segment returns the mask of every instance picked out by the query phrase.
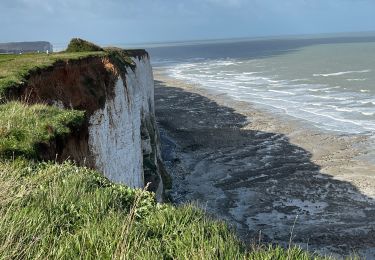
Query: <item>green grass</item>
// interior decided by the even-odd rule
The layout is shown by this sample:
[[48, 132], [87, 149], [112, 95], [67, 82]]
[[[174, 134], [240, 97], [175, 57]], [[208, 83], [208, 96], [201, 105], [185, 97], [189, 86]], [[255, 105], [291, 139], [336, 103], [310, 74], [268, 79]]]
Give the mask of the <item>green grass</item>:
[[37, 157], [38, 153], [38, 144], [47, 143], [58, 136], [62, 136], [70, 133], [72, 127], [77, 127], [84, 121], [84, 111], [66, 110], [51, 106], [41, 105], [43, 104], [28, 105], [18, 102], [9, 102], [0, 106], [0, 156], [16, 156], [20, 155], [31, 158], [32, 157]]
[[323, 259], [308, 254], [302, 250], [294, 247], [288, 250], [270, 247], [255, 247], [248, 251], [224, 223], [210, 219], [200, 210], [190, 205], [179, 207], [156, 204], [152, 193], [131, 189], [121, 185], [113, 184], [100, 174], [86, 168], [76, 166], [68, 162], [63, 164], [47, 163], [34, 163], [26, 160], [0, 161], [0, 244], [0, 259], [229, 259]]
[[51, 66], [56, 62], [59, 61], [75, 60], [91, 56], [100, 56], [106, 54], [103, 52], [75, 52], [69, 53], [63, 52], [61, 53], [54, 53], [48, 55], [44, 53], [35, 53], [18, 55], [12, 54], [8, 54], [0, 55], [0, 98], [5, 96], [7, 92], [10, 88], [16, 87], [25, 82], [27, 78], [33, 71]]
[[73, 38], [70, 42], [66, 50], [66, 52], [82, 52], [99, 51], [103, 51], [103, 49], [99, 46], [85, 40], [78, 38]]

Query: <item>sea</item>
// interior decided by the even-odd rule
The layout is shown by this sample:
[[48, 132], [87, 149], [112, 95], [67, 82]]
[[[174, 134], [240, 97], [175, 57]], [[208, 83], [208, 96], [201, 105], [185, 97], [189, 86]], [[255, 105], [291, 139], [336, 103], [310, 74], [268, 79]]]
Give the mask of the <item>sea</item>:
[[175, 43], [159, 46], [152, 46], [146, 49], [150, 52], [153, 67], [163, 68], [168, 75], [174, 78], [196, 84], [206, 90], [219, 94], [225, 94], [232, 100], [250, 102], [259, 108], [300, 119], [314, 127], [340, 134], [360, 134], [374, 136], [375, 132], [375, 33], [342, 35], [303, 36], [213, 41], [199, 42]]

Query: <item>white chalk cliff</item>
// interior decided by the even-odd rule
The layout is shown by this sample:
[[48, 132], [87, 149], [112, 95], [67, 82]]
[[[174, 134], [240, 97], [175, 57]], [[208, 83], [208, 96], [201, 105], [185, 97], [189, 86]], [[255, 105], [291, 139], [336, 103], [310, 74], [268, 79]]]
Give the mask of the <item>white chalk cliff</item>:
[[[151, 140], [158, 140], [155, 123], [154, 108], [154, 83], [152, 69], [147, 55], [132, 58], [136, 68], [128, 66], [124, 69], [126, 70], [125, 81], [120, 75], [115, 85], [114, 94], [112, 98], [106, 101], [104, 108], [98, 110], [92, 114], [89, 120], [89, 147], [90, 151], [94, 157], [95, 167], [111, 180], [115, 182], [125, 184], [131, 187], [142, 188], [145, 184], [143, 160], [145, 156], [154, 153], [152, 160], [156, 167], [158, 156], [159, 158], [158, 144], [152, 144]], [[153, 125], [151, 129], [146, 125]], [[155, 138], [148, 138], [151, 136]]]
[[165, 176], [161, 158], [159, 136], [155, 120], [154, 109], [154, 83], [152, 69], [147, 52], [143, 50], [135, 50], [129, 51], [118, 49], [108, 50], [103, 56], [91, 56], [76, 60], [60, 61], [45, 69], [38, 71], [31, 75], [27, 83], [16, 97], [27, 97], [30, 103], [45, 103], [64, 108], [84, 110], [86, 114], [86, 121], [68, 136], [52, 141], [44, 146], [40, 155], [41, 159], [63, 161], [67, 159], [72, 160], [82, 165], [97, 169], [114, 182], [124, 184], [130, 187], [143, 188], [145, 184], [150, 183], [149, 190], [156, 192], [160, 200], [163, 190], [162, 176]]

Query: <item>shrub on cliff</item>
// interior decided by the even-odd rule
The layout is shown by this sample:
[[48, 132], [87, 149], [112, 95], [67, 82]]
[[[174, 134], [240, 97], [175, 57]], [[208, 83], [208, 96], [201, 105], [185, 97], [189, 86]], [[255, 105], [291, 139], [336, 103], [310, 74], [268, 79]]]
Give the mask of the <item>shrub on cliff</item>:
[[99, 51], [103, 51], [103, 50], [100, 46], [96, 45], [95, 44], [79, 38], [73, 38], [70, 42], [66, 50], [66, 52], [88, 52]]

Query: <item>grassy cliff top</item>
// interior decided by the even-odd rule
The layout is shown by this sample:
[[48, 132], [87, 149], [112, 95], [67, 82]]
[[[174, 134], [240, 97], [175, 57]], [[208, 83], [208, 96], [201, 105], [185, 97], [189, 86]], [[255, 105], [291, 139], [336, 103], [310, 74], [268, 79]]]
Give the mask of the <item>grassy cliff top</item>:
[[91, 56], [100, 56], [106, 54], [103, 52], [63, 52], [61, 53], [54, 53], [48, 55], [44, 53], [36, 53], [16, 55], [17, 54], [6, 54], [0, 55], [0, 96], [4, 96], [4, 95], [9, 88], [15, 87], [20, 84], [26, 81], [28, 76], [35, 70], [45, 68], [53, 65], [55, 62], [60, 61], [75, 60]]
[[3, 99], [9, 89], [16, 87], [27, 81], [27, 78], [35, 71], [52, 66], [56, 62], [61, 61], [78, 60], [84, 58], [96, 56], [112, 56], [116, 62], [124, 63], [132, 66], [132, 61], [130, 57], [145, 55], [145, 50], [126, 50], [112, 47], [103, 49], [101, 47], [89, 42], [78, 38], [74, 38], [70, 42], [67, 49], [63, 52], [47, 54], [45, 53], [10, 54], [0, 54], [0, 100]]

